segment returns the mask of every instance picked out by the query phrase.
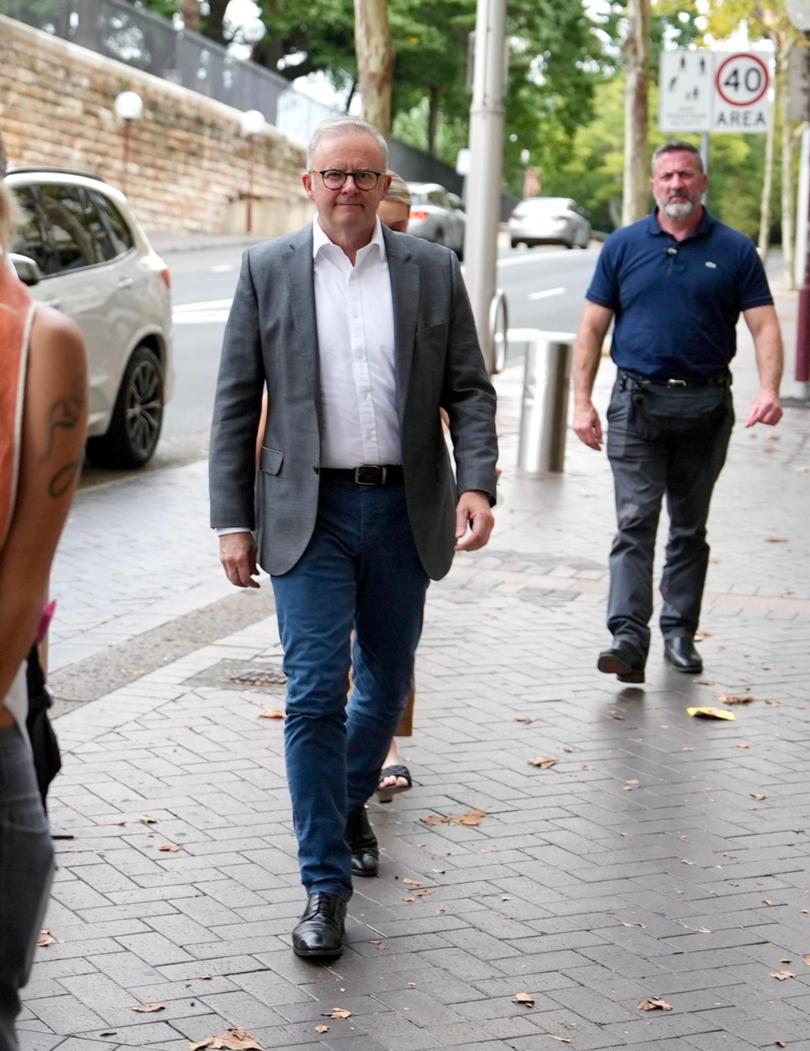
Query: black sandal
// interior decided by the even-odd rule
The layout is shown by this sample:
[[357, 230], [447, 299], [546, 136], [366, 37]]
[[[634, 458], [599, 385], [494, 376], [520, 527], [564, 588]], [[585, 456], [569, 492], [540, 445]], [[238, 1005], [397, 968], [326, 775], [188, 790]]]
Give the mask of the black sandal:
[[[412, 786], [412, 778], [409, 770], [404, 764], [394, 764], [384, 767], [380, 772], [378, 780], [377, 796], [378, 800], [381, 804], [390, 803], [395, 795], [409, 790]], [[379, 787], [379, 783], [386, 777], [400, 777], [408, 782], [404, 785], [396, 784], [388, 786]]]

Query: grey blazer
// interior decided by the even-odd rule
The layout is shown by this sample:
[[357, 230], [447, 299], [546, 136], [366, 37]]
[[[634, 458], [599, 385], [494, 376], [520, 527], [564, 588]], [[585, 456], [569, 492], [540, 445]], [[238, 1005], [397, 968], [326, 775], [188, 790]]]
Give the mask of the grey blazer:
[[[311, 225], [295, 234], [260, 244], [245, 252], [240, 277], [225, 331], [214, 409], [210, 448], [211, 523], [213, 527], [247, 526], [257, 531], [259, 565], [277, 576], [290, 570], [303, 554], [314, 529], [318, 502], [320, 447], [318, 382], [319, 378]], [[485, 370], [458, 261], [448, 249], [383, 228], [393, 296], [397, 392], [408, 516], [420, 558], [428, 575], [436, 580], [448, 573], [453, 557], [456, 498], [463, 491], [482, 490], [495, 502], [497, 443], [494, 424], [495, 394]], [[258, 466], [254, 459], [262, 392], [266, 381], [270, 396], [270, 409]], [[456, 466], [455, 482], [440, 422], [440, 406], [448, 412]]]

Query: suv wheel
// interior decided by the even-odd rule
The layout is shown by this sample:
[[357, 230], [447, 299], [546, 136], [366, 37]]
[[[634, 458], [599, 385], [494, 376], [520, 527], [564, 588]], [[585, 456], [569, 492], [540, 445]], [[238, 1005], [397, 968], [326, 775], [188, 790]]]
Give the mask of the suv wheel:
[[97, 466], [119, 468], [139, 468], [145, 465], [153, 454], [160, 435], [164, 406], [163, 372], [159, 359], [151, 348], [141, 345], [135, 349], [127, 365], [118, 394], [110, 424], [106, 434], [88, 439], [87, 447], [88, 459]]

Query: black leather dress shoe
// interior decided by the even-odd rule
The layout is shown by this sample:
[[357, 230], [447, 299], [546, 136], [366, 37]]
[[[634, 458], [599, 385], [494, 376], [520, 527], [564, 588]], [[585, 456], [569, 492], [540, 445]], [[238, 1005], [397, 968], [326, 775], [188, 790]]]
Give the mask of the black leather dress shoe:
[[619, 681], [630, 683], [643, 683], [645, 676], [645, 660], [638, 651], [620, 643], [615, 643], [613, 646], [601, 652], [597, 662], [597, 669], [602, 672], [616, 675]]
[[292, 943], [295, 954], [304, 958], [314, 958], [333, 959], [341, 955], [343, 948], [342, 942], [347, 904], [344, 900], [336, 896], [324, 893], [314, 893], [309, 895], [306, 908], [298, 924], [292, 932]]
[[351, 850], [351, 870], [353, 875], [365, 877], [372, 877], [378, 875], [379, 852], [378, 843], [368, 819], [365, 807], [362, 805], [348, 815], [345, 838]]
[[672, 636], [664, 640], [664, 660], [676, 670], [680, 672], [696, 674], [703, 671], [703, 662], [696, 648], [692, 638], [688, 636]]

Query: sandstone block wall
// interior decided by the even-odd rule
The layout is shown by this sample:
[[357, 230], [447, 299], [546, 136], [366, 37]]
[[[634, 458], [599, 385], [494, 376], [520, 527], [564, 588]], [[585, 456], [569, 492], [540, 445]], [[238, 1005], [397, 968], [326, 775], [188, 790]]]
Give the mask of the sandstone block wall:
[[[240, 111], [0, 15], [0, 130], [9, 164], [63, 166], [92, 171], [121, 187], [123, 182], [123, 123], [113, 113], [115, 95], [127, 89], [139, 93], [145, 105], [142, 119], [131, 123], [126, 191], [142, 223], [150, 233], [244, 233], [251, 160], [249, 144], [240, 129]], [[299, 180], [305, 161], [303, 148], [269, 126], [256, 138], [253, 167], [253, 232], [272, 236], [302, 226], [313, 212]]]

